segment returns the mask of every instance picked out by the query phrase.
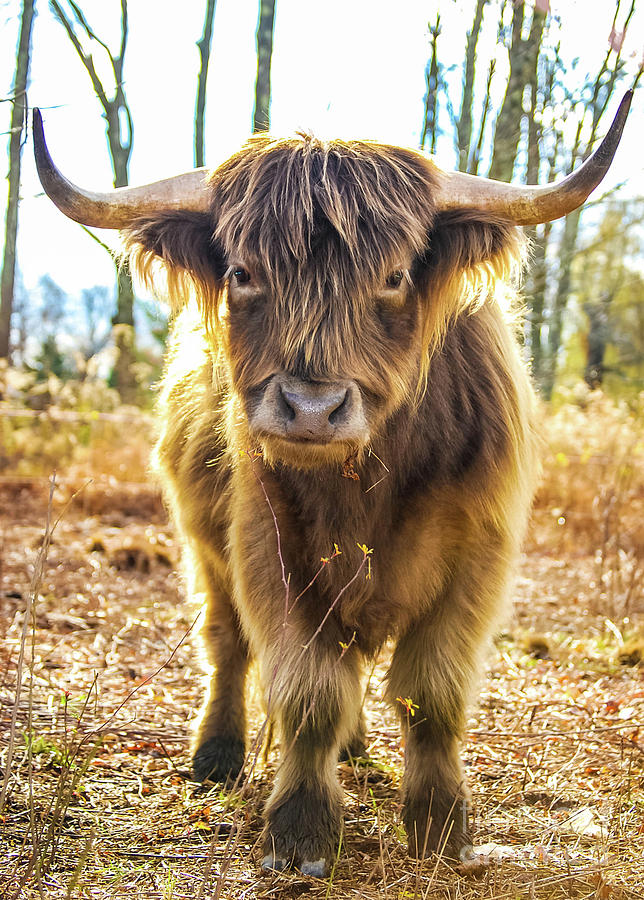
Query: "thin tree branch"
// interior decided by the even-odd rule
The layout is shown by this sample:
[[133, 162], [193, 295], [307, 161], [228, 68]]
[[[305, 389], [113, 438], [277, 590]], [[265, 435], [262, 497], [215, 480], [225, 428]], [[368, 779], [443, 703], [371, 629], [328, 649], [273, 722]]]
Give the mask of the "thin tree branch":
[[122, 24], [121, 43], [118, 59], [122, 65], [127, 45], [129, 25], [127, 0], [121, 0], [121, 16]]
[[197, 94], [195, 116], [195, 164], [197, 168], [204, 165], [205, 148], [204, 141], [204, 123], [207, 80], [212, 38], [212, 29], [215, 10], [216, 0], [208, 0], [207, 5], [203, 31], [201, 39], [197, 42], [201, 63], [198, 78]]
[[50, 6], [53, 12], [67, 32], [69, 38], [88, 73], [95, 91], [106, 113], [109, 107], [109, 101], [102, 83], [99, 78], [96, 71], [91, 54], [87, 55], [84, 50], [73, 28], [73, 26], [60, 5], [56, 0], [50, 0]]

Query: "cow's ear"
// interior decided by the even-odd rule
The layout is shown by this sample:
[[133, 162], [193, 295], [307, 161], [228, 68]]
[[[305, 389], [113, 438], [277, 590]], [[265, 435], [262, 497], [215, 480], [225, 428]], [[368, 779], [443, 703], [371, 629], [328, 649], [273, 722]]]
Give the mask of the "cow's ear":
[[414, 280], [424, 301], [423, 345], [427, 353], [425, 359], [429, 360], [432, 354], [442, 343], [451, 322], [464, 312], [473, 311], [485, 302], [489, 296], [501, 296], [496, 289], [497, 283], [510, 281], [520, 274], [524, 262], [526, 241], [520, 229], [506, 221], [485, 215], [476, 210], [462, 209], [439, 213], [432, 224], [425, 252], [419, 260]]
[[[187, 211], [176, 211], [153, 217], [138, 220], [124, 231], [125, 253], [133, 270], [149, 288], [164, 291], [175, 308], [186, 302], [191, 287], [195, 287], [198, 299], [203, 300], [216, 294], [225, 273], [224, 255], [214, 241], [212, 220], [209, 214]], [[158, 274], [164, 273], [163, 285], [159, 284]]]
[[483, 266], [498, 277], [505, 277], [523, 263], [526, 242], [520, 229], [503, 219], [488, 216], [475, 209], [457, 209], [438, 214], [430, 231], [425, 262], [428, 268], [437, 273], [446, 273], [450, 271], [471, 271]]

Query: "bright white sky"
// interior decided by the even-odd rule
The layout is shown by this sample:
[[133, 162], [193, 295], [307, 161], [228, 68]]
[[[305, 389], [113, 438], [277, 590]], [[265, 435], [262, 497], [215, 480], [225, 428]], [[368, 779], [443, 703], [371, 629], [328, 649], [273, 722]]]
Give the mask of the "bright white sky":
[[[429, 50], [427, 23], [440, 8], [443, 29], [439, 45], [442, 62], [455, 65], [451, 77], [459, 85], [466, 31], [471, 22], [471, 0], [277, 0], [272, 77], [272, 131], [279, 134], [307, 128], [322, 136], [368, 137], [416, 147], [419, 142], [425, 87], [424, 72]], [[125, 66], [126, 89], [136, 128], [130, 171], [131, 183], [143, 183], [193, 167], [193, 123], [198, 57], [196, 46], [203, 26], [206, 0], [130, 0], [130, 37]], [[36, 0], [29, 102], [43, 110], [49, 146], [63, 172], [81, 186], [99, 190], [111, 187], [111, 174], [101, 110], [86, 73], [60, 25], [54, 21], [45, 0]], [[256, 60], [254, 49], [259, 0], [217, 0], [209, 76], [206, 126], [208, 163], [215, 166], [243, 142], [251, 128]], [[18, 261], [27, 289], [34, 288], [41, 275], [48, 272], [65, 291], [73, 293], [96, 284], [114, 285], [114, 267], [107, 256], [79, 227], [62, 216], [40, 192], [29, 142], [23, 155], [23, 180]], [[579, 55], [580, 81], [586, 71], [596, 72], [605, 52], [614, 7], [611, 0], [559, 0], [552, 5], [562, 18], [562, 54], [567, 60]], [[630, 191], [644, 193], [642, 92], [636, 100], [614, 168], [614, 182], [630, 173]], [[17, 0], [0, 0], [0, 97], [11, 91], [21, 3]], [[115, 47], [119, 45], [119, 0], [79, 0], [95, 31]], [[626, 54], [634, 71], [644, 49], [644, 14], [638, 9], [627, 38]], [[450, 140], [438, 147], [439, 163], [449, 168], [455, 164]], [[486, 66], [493, 46], [480, 48], [480, 65]], [[9, 105], [1, 103], [0, 112], [9, 127]], [[498, 66], [500, 84], [506, 63], [501, 57]]]

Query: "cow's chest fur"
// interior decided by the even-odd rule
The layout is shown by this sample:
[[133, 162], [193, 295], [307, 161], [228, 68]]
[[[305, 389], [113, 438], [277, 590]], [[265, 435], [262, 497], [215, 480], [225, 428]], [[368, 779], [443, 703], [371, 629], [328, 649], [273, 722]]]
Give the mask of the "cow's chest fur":
[[314, 621], [332, 607], [334, 618], [343, 630], [346, 639], [354, 638], [358, 644], [367, 649], [384, 639], [389, 615], [380, 591], [380, 569], [387, 564], [383, 535], [390, 533], [392, 516], [390, 492], [384, 490], [378, 493], [378, 485], [369, 491], [381, 476], [382, 468], [373, 458], [367, 458], [357, 469], [358, 479], [344, 477], [338, 467], [318, 473], [283, 473], [278, 485], [285, 503], [292, 543], [287, 552], [290, 569], [300, 591], [305, 589], [312, 577], [319, 571], [316, 581], [302, 596], [301, 602], [312, 609]]
[[440, 498], [442, 486], [434, 484], [406, 495], [393, 472], [388, 472], [377, 457], [367, 455], [355, 468], [358, 479], [346, 477], [338, 466], [314, 471], [297, 472], [287, 468], [268, 469], [256, 460], [255, 478], [244, 478], [248, 502], [236, 508], [237, 531], [247, 547], [238, 558], [244, 582], [272, 571], [273, 590], [284, 596], [278, 577], [279, 564], [273, 511], [279, 528], [281, 552], [288, 581], [291, 612], [313, 630], [324, 621], [324, 627], [344, 642], [353, 641], [366, 653], [373, 653], [387, 638], [403, 630], [436, 593], [444, 576], [439, 561], [444, 558], [442, 506], [431, 501], [432, 492]]

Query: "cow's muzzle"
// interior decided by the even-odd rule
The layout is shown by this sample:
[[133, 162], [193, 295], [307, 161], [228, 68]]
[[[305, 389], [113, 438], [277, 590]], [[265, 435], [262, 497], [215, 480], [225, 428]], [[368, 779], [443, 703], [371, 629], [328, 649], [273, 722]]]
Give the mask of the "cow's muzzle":
[[277, 437], [291, 441], [324, 444], [336, 442], [362, 443], [367, 439], [368, 431], [361, 393], [357, 384], [350, 380], [328, 382], [303, 380], [292, 375], [275, 375], [268, 381], [258, 406], [249, 419], [250, 431], [260, 437]]

